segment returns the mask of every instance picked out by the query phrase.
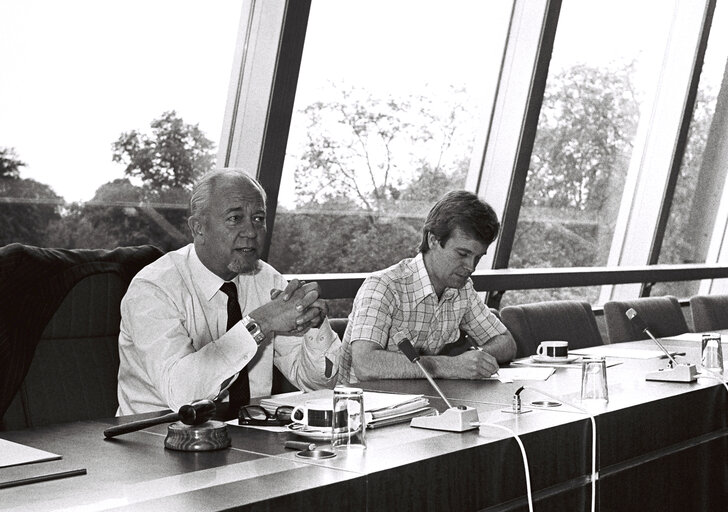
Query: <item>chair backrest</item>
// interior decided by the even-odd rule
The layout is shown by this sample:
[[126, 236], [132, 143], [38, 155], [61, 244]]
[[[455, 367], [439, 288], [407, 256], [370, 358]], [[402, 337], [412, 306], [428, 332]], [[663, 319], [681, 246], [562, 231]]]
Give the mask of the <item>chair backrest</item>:
[[500, 312], [501, 319], [513, 336], [517, 345], [517, 357], [523, 357], [535, 354], [539, 343], [550, 340], [560, 340], [569, 342], [569, 349], [584, 348], [603, 344], [603, 340], [599, 331], [593, 311], [589, 303], [577, 301], [563, 300], [511, 306], [504, 307]]
[[68, 250], [46, 249], [12, 244], [0, 249], [0, 273], [4, 279], [0, 289], [14, 298], [13, 302], [4, 302], [0, 319], [0, 376], [2, 383], [0, 391], [0, 429], [16, 429], [53, 423], [113, 416], [117, 409], [118, 340], [120, 321], [120, 303], [131, 279], [140, 269], [164, 253], [153, 246], [119, 248], [114, 250]]
[[647, 335], [633, 326], [632, 322], [626, 317], [626, 311], [631, 308], [635, 310], [649, 328], [651, 333], [656, 337], [662, 337], [680, 334], [690, 331], [677, 299], [672, 296], [664, 296], [660, 297], [647, 297], [634, 299], [627, 301], [609, 301], [604, 304], [604, 314], [609, 342], [614, 343], [647, 339]]
[[117, 394], [117, 377], [119, 364], [118, 341], [120, 318], [119, 305], [127, 286], [117, 274], [104, 273], [92, 275], [81, 280], [73, 287], [49, 322], [41, 336], [27, 374], [16, 397], [4, 419], [5, 428], [10, 430], [53, 423], [114, 416], [118, 407]]
[[695, 332], [701, 332], [728, 329], [728, 295], [713, 295], [709, 296], [703, 295], [695, 296], [690, 299], [690, 306]]

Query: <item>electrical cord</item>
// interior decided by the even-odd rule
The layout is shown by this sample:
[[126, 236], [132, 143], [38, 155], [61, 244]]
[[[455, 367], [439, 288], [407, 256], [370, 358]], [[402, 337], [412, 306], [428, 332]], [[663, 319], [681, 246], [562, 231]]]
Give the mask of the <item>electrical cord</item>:
[[700, 371], [698, 375], [698, 379], [705, 377], [710, 378], [717, 380], [724, 386], [728, 393], [728, 385], [724, 379], [724, 377], [719, 373], [703, 367], [701, 371]]
[[589, 416], [592, 426], [592, 453], [591, 476], [592, 489], [591, 500], [591, 512], [595, 512], [596, 482], [598, 479], [598, 472], [596, 468], [597, 439], [596, 428], [596, 422], [594, 416], [587, 410], [563, 400], [563, 399], [549, 394], [536, 388], [523, 387], [516, 391], [517, 396], [522, 390], [525, 389], [539, 393], [551, 399], [568, 406], [588, 416]]
[[498, 424], [483, 422], [474, 422], [470, 424], [473, 425], [497, 428], [505, 431], [511, 434], [519, 446], [523, 459], [526, 484], [527, 496], [529, 511], [533, 512], [533, 505], [530, 475], [528, 460], [524, 445], [516, 432], [509, 428]]

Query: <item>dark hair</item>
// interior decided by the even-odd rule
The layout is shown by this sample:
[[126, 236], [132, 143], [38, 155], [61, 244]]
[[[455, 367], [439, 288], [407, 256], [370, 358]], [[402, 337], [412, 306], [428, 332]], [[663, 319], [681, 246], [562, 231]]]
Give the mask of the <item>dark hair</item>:
[[498, 233], [500, 225], [496, 214], [492, 207], [473, 193], [463, 190], [448, 191], [433, 207], [429, 212], [422, 230], [422, 239], [419, 250], [423, 254], [429, 251], [428, 234], [431, 233], [444, 245], [452, 234], [454, 229], [458, 228], [486, 245], [490, 245], [495, 239]]

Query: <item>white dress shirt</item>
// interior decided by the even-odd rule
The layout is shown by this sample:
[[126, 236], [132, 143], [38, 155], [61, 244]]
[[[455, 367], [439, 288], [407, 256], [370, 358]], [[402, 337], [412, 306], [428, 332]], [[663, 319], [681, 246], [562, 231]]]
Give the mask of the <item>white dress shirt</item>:
[[[303, 390], [333, 387], [336, 379], [340, 341], [326, 320], [319, 329], [311, 329], [303, 336], [275, 336], [258, 346], [241, 321], [226, 332], [227, 312], [227, 297], [220, 289], [224, 281], [204, 266], [195, 252], [193, 243], [169, 253], [143, 269], [133, 279], [121, 303], [121, 327], [119, 339], [120, 363], [118, 385], [119, 415], [135, 414], [162, 409], [178, 410], [184, 404], [201, 399], [213, 399], [220, 393], [222, 383], [247, 366], [249, 374], [251, 397], [271, 395], [272, 369], [274, 363], [291, 383]], [[270, 301], [270, 291], [274, 288], [283, 290], [288, 282], [272, 267], [261, 261], [255, 273], [238, 275], [233, 281], [237, 286], [241, 310], [244, 315]], [[333, 363], [333, 375], [325, 376], [326, 358]]]

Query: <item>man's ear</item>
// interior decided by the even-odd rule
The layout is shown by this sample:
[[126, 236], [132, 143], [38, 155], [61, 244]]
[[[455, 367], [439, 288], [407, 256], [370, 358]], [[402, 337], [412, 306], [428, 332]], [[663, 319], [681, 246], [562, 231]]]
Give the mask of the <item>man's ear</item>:
[[430, 250], [432, 250], [436, 245], [440, 245], [440, 243], [437, 237], [431, 232], [429, 232], [427, 236], [428, 245]]
[[188, 220], [188, 225], [191, 231], [194, 240], [202, 239], [204, 235], [204, 231], [203, 224], [199, 218], [195, 216], [191, 216]]

